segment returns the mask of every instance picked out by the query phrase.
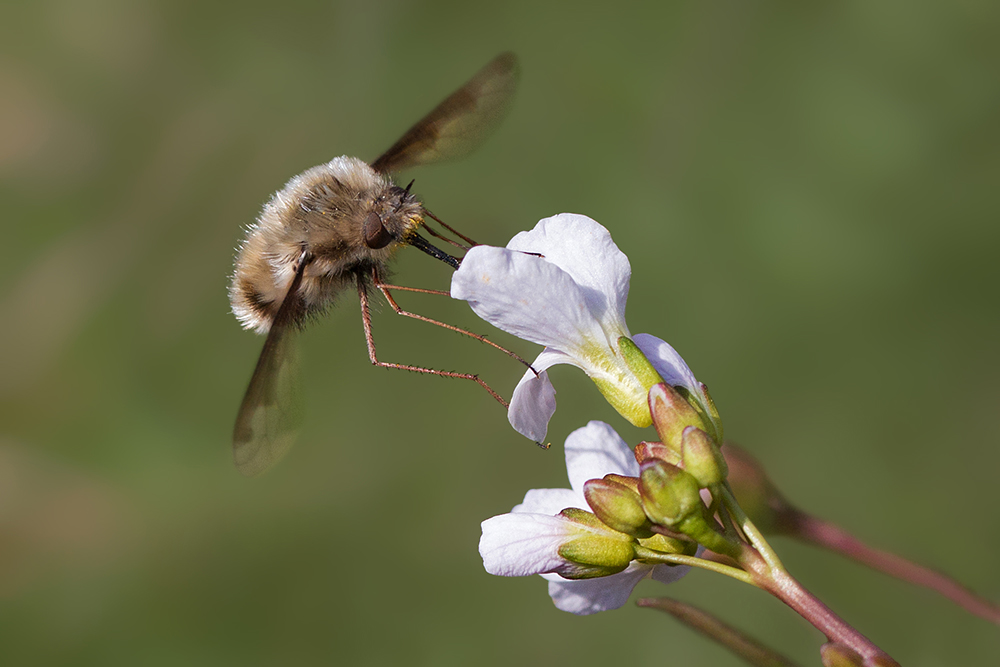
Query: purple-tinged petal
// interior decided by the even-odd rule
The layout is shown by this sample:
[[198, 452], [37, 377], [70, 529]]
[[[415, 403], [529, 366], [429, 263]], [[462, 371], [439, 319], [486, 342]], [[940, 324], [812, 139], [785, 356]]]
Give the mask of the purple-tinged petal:
[[508, 410], [508, 420], [514, 429], [526, 437], [540, 444], [544, 443], [548, 424], [556, 408], [555, 390], [546, 371], [550, 366], [561, 363], [578, 365], [572, 357], [556, 350], [545, 349], [532, 363], [532, 369], [528, 369], [514, 390]]
[[683, 578], [691, 569], [689, 566], [681, 565], [676, 565], [672, 566], [663, 564], [660, 564], [653, 567], [651, 575], [652, 578], [664, 584], [671, 584]]
[[699, 384], [694, 375], [686, 363], [673, 347], [666, 342], [649, 334], [637, 334], [632, 339], [657, 371], [666, 383], [672, 386], [683, 386], [694, 395], [699, 395]]
[[610, 425], [599, 421], [590, 421], [587, 426], [577, 429], [568, 436], [565, 445], [567, 472], [572, 489], [582, 495], [585, 482], [612, 473], [631, 476], [639, 476], [639, 467], [632, 450]]
[[549, 594], [558, 609], [579, 615], [587, 615], [620, 608], [626, 603], [636, 584], [649, 574], [650, 569], [648, 565], [633, 563], [626, 570], [610, 576], [580, 580], [568, 580], [555, 575], [544, 575], [549, 582]]
[[554, 571], [564, 566], [566, 561], [558, 555], [558, 549], [575, 532], [573, 523], [561, 517], [529, 513], [497, 515], [482, 522], [482, 534], [479, 547], [486, 571], [497, 576], [526, 576]]

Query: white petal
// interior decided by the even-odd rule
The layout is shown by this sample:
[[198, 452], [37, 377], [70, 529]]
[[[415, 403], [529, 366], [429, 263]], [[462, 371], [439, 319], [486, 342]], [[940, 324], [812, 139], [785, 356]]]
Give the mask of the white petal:
[[632, 476], [639, 476], [639, 466], [632, 451], [627, 444], [614, 430], [610, 425], [599, 421], [590, 421], [588, 425], [576, 430], [569, 435], [565, 444], [567, 471], [572, 489], [582, 495], [584, 483], [589, 480], [600, 478], [610, 473]]
[[545, 370], [555, 364], [562, 363], [577, 365], [573, 358], [559, 351], [546, 349], [532, 362], [532, 368], [539, 373], [537, 377], [531, 369], [527, 370], [513, 392], [508, 411], [508, 420], [514, 429], [526, 437], [540, 444], [544, 443], [548, 424], [556, 408], [555, 390]]
[[693, 394], [697, 396], [699, 392], [699, 384], [694, 375], [686, 363], [673, 347], [664, 341], [649, 334], [637, 334], [632, 339], [654, 367], [667, 384], [674, 386], [683, 386]]
[[579, 615], [586, 615], [619, 608], [626, 603], [635, 585], [650, 573], [650, 566], [634, 563], [624, 571], [611, 576], [580, 580], [569, 580], [553, 575], [545, 576], [549, 581], [549, 594], [558, 609]]
[[452, 276], [451, 297], [467, 301], [477, 315], [497, 327], [520, 338], [572, 354], [588, 341], [604, 341], [606, 337], [600, 323], [592, 312], [589, 292], [580, 287], [567, 272], [539, 257], [501, 248], [477, 245], [466, 254], [459, 269]]
[[586, 502], [582, 496], [570, 489], [532, 489], [527, 492], [523, 502], [512, 509], [510, 513], [533, 513], [553, 516], [568, 508], [588, 509]]
[[520, 513], [495, 516], [482, 522], [482, 536], [478, 547], [486, 570], [491, 574], [502, 576], [524, 576], [554, 571], [566, 563], [558, 555], [557, 550], [567, 539], [573, 526], [571, 522], [560, 517], [537, 514]]
[[569, 274], [575, 282], [589, 292], [588, 301], [597, 319], [613, 323], [612, 328], [628, 335], [624, 317], [631, 271], [627, 256], [618, 249], [607, 230], [589, 217], [577, 214], [563, 213], [540, 221], [531, 231], [518, 233], [507, 245], [508, 249], [537, 253]]

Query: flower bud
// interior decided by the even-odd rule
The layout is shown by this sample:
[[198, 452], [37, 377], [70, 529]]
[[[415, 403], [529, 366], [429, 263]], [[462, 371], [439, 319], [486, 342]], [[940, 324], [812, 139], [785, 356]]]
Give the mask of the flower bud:
[[637, 491], [607, 477], [587, 481], [584, 486], [584, 495], [589, 505], [599, 519], [611, 529], [637, 537], [648, 537], [652, 535], [649, 521], [644, 511], [640, 496]]
[[703, 507], [697, 480], [691, 475], [678, 467], [657, 459], [650, 459], [642, 464], [639, 489], [646, 515], [655, 524], [668, 527], [677, 525], [687, 518], [700, 512]]
[[704, 431], [692, 425], [684, 429], [682, 436], [682, 457], [684, 469], [696, 478], [702, 488], [708, 487], [719, 483], [725, 480], [728, 473], [728, 469], [719, 447], [711, 437]]
[[636, 477], [632, 477], [614, 473], [606, 474], [603, 479], [620, 484], [638, 493], [638, 489], [639, 479]]
[[566, 579], [584, 579], [611, 575], [626, 569], [634, 557], [634, 545], [629, 536], [610, 529], [594, 515], [583, 510], [570, 508], [562, 511], [560, 515], [584, 526], [591, 527], [594, 531], [581, 531], [579, 536], [560, 544], [557, 553], [568, 562], [557, 572]]
[[640, 443], [634, 448], [634, 453], [637, 461], [640, 465], [645, 461], [651, 459], [658, 459], [663, 460], [674, 465], [679, 465], [681, 461], [680, 453], [674, 450], [660, 442], [649, 442], [645, 441]]
[[697, 552], [698, 544], [692, 541], [679, 539], [661, 534], [654, 534], [652, 537], [640, 539], [639, 544], [645, 548], [663, 553], [679, 554], [692, 556]]
[[690, 425], [705, 430], [705, 424], [698, 412], [676, 389], [664, 383], [660, 383], [651, 388], [648, 395], [649, 407], [653, 423], [663, 444], [679, 452], [681, 448], [681, 440], [684, 429]]

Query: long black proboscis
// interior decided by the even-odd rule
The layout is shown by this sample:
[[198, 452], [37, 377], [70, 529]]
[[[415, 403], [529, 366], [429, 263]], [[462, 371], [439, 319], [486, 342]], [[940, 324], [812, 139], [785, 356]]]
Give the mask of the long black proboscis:
[[457, 270], [460, 265], [460, 260], [448, 254], [431, 244], [425, 239], [415, 233], [407, 239], [408, 243], [429, 255], [447, 264]]

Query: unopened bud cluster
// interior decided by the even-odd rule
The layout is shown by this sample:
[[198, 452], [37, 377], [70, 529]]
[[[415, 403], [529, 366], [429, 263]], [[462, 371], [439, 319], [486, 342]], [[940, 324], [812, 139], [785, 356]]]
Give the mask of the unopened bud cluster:
[[698, 547], [694, 541], [665, 536], [653, 531], [655, 521], [650, 519], [641, 492], [641, 479], [613, 474], [586, 482], [583, 492], [593, 513], [577, 509], [566, 509], [560, 514], [589, 530], [566, 542], [559, 549], [559, 555], [573, 565], [566, 571], [558, 572], [565, 578], [575, 579], [605, 576], [622, 571], [637, 557], [636, 550], [639, 546], [646, 552], [651, 551], [663, 554], [693, 555]]
[[727, 479], [728, 468], [718, 443], [722, 423], [703, 384], [699, 400], [691, 400], [676, 388], [661, 382], [650, 387], [648, 398], [649, 411], [661, 441], [640, 443], [634, 450], [640, 466], [638, 478], [612, 474], [586, 482], [583, 493], [593, 513], [582, 510], [565, 510], [562, 515], [590, 530], [563, 544], [558, 554], [573, 564], [571, 573], [560, 573], [567, 578], [586, 578], [611, 574], [624, 570], [636, 556], [636, 546], [648, 557], [648, 550], [665, 554], [694, 554], [699, 544], [725, 552], [701, 494], [702, 489], [716, 487]]

